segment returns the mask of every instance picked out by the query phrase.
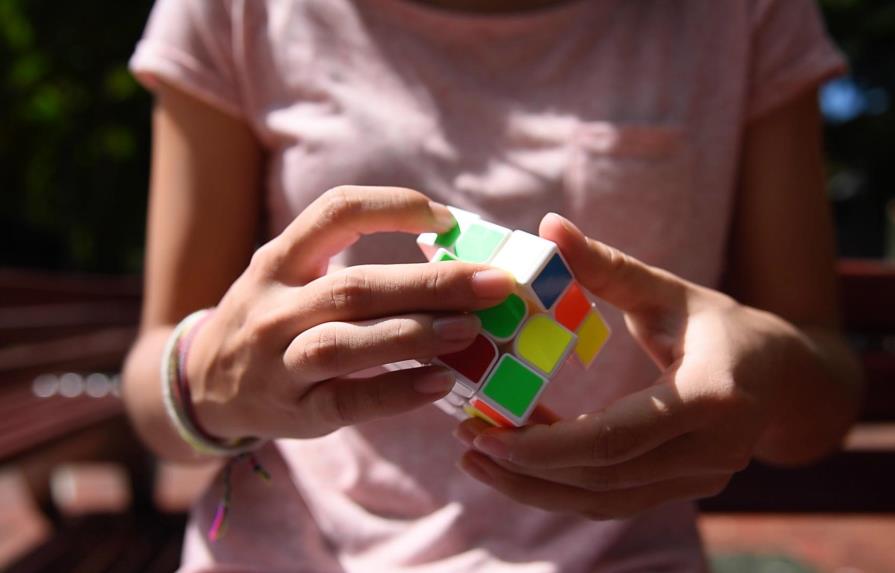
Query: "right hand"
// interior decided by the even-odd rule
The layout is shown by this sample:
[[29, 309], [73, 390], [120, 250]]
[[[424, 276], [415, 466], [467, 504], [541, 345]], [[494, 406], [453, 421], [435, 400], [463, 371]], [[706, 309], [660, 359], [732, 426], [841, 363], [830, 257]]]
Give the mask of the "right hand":
[[466, 348], [481, 328], [477, 318], [468, 312], [498, 304], [514, 289], [512, 276], [487, 266], [456, 262], [354, 266], [326, 275], [329, 259], [365, 234], [385, 231], [422, 232], [447, 230], [454, 222], [447, 208], [410, 189], [383, 187], [338, 187], [325, 193], [298, 216], [283, 233], [258, 249], [246, 271], [236, 280], [192, 343], [188, 364], [188, 376], [197, 416], [204, 429], [216, 437], [306, 438], [324, 435], [340, 427], [407, 411], [446, 395], [454, 378], [444, 368], [427, 366], [361, 378], [347, 376], [371, 367], [411, 359], [424, 360]]

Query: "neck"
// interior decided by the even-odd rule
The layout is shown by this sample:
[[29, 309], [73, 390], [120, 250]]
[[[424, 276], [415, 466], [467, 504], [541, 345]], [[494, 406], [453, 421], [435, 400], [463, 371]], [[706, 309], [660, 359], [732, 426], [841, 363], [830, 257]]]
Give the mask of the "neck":
[[569, 0], [414, 0], [416, 2], [450, 10], [491, 14], [520, 12], [539, 9], [564, 3]]

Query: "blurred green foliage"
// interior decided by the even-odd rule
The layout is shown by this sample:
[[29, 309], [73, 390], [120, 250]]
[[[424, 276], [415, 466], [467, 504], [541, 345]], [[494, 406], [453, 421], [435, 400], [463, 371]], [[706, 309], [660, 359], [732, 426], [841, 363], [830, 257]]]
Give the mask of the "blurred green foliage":
[[0, 243], [0, 265], [106, 272], [137, 272], [141, 265], [149, 150], [149, 96], [134, 82], [125, 65], [141, 32], [151, 6], [151, 0], [61, 2], [54, 0], [0, 0], [0, 199], [0, 226], [4, 238]]
[[[54, 0], [0, 0], [0, 225], [4, 238], [0, 243], [0, 265], [117, 273], [138, 272], [141, 265], [149, 153], [150, 97], [132, 80], [125, 65], [140, 35], [152, 4], [151, 0], [82, 0], [73, 3]], [[890, 157], [895, 146], [895, 111], [889, 110], [827, 127], [827, 136], [841, 252], [852, 255], [882, 255], [883, 204], [893, 196], [895, 169]], [[825, 0], [821, 2], [832, 34], [851, 60], [854, 79], [860, 84], [895, 93], [895, 3], [888, 0]]]
[[746, 554], [734, 554], [712, 555], [710, 561], [712, 573], [820, 573], [815, 569], [797, 561], [785, 555], [772, 555]]

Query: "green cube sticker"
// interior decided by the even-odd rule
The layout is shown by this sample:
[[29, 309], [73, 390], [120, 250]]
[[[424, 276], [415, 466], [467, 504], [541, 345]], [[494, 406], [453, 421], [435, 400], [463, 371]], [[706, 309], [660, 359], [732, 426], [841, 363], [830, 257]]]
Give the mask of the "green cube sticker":
[[454, 226], [449, 230], [437, 235], [434, 241], [436, 245], [447, 248], [451, 247], [455, 243], [461, 232], [460, 226], [458, 222], [455, 222]]
[[457, 257], [450, 253], [450, 252], [443, 249], [440, 249], [436, 254], [432, 262], [443, 262], [456, 261]]
[[476, 222], [470, 225], [468, 229], [461, 233], [455, 244], [455, 253], [460, 260], [475, 263], [485, 263], [493, 256], [509, 235], [509, 231], [498, 226]]
[[523, 417], [538, 395], [544, 384], [544, 379], [534, 372], [511, 355], [503, 355], [482, 389], [482, 394], [517, 417]]
[[501, 342], [511, 339], [526, 316], [526, 304], [519, 296], [512, 294], [499, 305], [475, 312], [481, 320], [483, 330]]

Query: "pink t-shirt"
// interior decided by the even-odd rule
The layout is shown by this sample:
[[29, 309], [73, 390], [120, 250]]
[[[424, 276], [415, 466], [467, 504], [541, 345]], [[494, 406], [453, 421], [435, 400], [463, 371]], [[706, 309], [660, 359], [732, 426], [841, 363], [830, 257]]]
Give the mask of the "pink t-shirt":
[[[322, 191], [340, 184], [408, 186], [507, 226], [535, 231], [544, 212], [559, 211], [578, 223], [588, 234], [698, 283], [715, 287], [721, 275], [734, 195], [740, 138], [747, 124], [841, 71], [844, 62], [828, 40], [810, 0], [570, 1], [549, 9], [511, 15], [476, 15], [435, 9], [404, 0], [159, 0], [130, 65], [149, 88], [158, 77], [249, 124], [270, 154], [266, 188], [268, 236], [275, 236]], [[344, 429], [317, 440], [280, 440], [260, 453], [274, 480], [267, 486], [242, 466], [234, 473], [232, 518], [228, 534], [214, 545], [203, 537], [222, 491], [217, 483], [194, 508], [185, 544], [183, 571], [458, 572], [699, 571], [705, 566], [691, 503], [670, 503], [632, 519], [600, 522], [533, 509], [508, 500], [454, 468], [462, 449], [450, 434], [456, 422], [430, 405], [407, 415]], [[618, 312], [603, 308], [616, 334], [590, 372], [568, 364], [544, 401], [564, 415], [596, 410], [655, 381], [656, 369], [628, 335]], [[342, 264], [422, 260], [411, 237], [384, 235], [366, 239], [341, 257]]]

